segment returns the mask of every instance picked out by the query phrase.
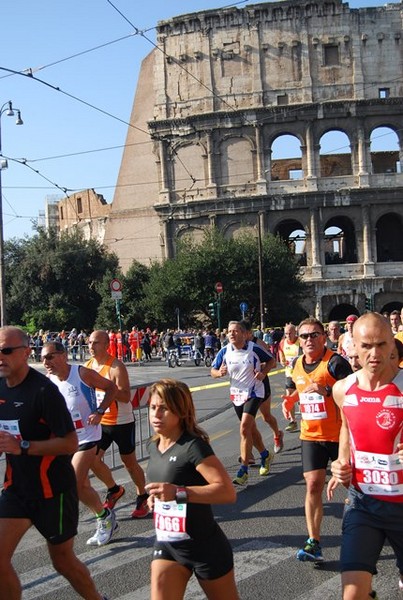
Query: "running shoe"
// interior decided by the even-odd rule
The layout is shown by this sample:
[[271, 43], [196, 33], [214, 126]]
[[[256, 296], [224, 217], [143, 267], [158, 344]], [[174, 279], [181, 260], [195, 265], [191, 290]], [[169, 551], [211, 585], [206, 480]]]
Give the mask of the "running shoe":
[[[255, 465], [256, 463], [256, 461], [253, 455], [250, 459], [249, 457], [248, 464], [251, 465]], [[238, 458], [238, 463], [242, 464], [242, 458], [240, 455]]]
[[403, 580], [401, 579], [399, 579], [399, 590], [403, 591]]
[[108, 514], [103, 518], [97, 518], [97, 528], [95, 533], [92, 537], [87, 540], [86, 544], [89, 545], [102, 546], [108, 544], [118, 527], [113, 510], [106, 509]]
[[266, 458], [261, 460], [261, 465], [259, 471], [260, 476], [265, 476], [269, 475], [270, 471], [271, 463], [274, 457], [273, 453], [269, 451], [269, 452]]
[[236, 476], [233, 480], [233, 484], [242, 486], [247, 484], [248, 480], [248, 472], [244, 471], [241, 467], [238, 472]]
[[284, 440], [283, 442], [284, 435], [283, 431], [279, 431], [279, 435], [274, 437], [274, 453], [276, 454], [282, 451], [284, 447]]
[[297, 422], [296, 421], [292, 421], [285, 427], [285, 431], [290, 432], [295, 432], [298, 428]]
[[135, 519], [142, 518], [146, 517], [149, 513], [148, 503], [147, 505], [148, 494], [142, 494], [137, 497], [135, 510], [132, 513], [131, 517]]
[[303, 548], [302, 548], [297, 552], [297, 556], [298, 560], [303, 561], [311, 561], [315, 563], [319, 563], [324, 561], [321, 547], [318, 541], [313, 538], [308, 538]]
[[120, 485], [118, 491], [114, 492], [107, 492], [103, 506], [105, 507], [103, 508], [113, 509], [115, 506], [117, 502], [125, 493], [125, 489], [124, 487]]

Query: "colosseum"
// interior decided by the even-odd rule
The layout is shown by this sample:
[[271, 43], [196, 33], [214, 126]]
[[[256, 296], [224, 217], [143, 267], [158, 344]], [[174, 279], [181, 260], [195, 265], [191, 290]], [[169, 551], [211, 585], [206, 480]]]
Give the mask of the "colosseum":
[[157, 24], [157, 44], [142, 64], [112, 209], [106, 227], [105, 241], [118, 255], [124, 271], [134, 259], [144, 262], [174, 257], [176, 240], [185, 234], [200, 239], [204, 229], [214, 224], [230, 237], [247, 227], [256, 232], [258, 219], [261, 231], [279, 235], [290, 243], [309, 289], [305, 310], [326, 321], [370, 308], [381, 311], [403, 307], [403, 176], [401, 172], [403, 145], [402, 4], [388, 4], [373, 8], [353, 9], [339, 0], [283, 1], [188, 13]]

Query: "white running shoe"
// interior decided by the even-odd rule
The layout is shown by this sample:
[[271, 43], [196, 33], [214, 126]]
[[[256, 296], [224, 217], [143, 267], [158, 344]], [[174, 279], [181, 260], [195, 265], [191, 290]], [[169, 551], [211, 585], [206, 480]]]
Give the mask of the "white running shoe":
[[86, 544], [89, 545], [102, 546], [108, 544], [118, 527], [114, 511], [106, 509], [108, 510], [107, 515], [103, 518], [97, 518], [97, 528], [95, 533], [92, 537], [87, 540]]

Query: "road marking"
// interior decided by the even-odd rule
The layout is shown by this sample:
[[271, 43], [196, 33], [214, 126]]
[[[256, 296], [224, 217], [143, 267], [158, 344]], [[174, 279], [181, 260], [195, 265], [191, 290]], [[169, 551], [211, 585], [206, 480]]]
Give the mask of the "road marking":
[[229, 434], [234, 432], [233, 428], [232, 430], [230, 430], [219, 432], [214, 435], [210, 436], [210, 441], [214, 441]]
[[[208, 384], [201, 386], [191, 387], [190, 390], [192, 392], [196, 392], [210, 389], [220, 387], [226, 387], [230, 385], [230, 381], [226, 381], [224, 382], [220, 382]], [[277, 369], [279, 370], [272, 371], [267, 375], [270, 377], [276, 375], [285, 371], [285, 369]]]

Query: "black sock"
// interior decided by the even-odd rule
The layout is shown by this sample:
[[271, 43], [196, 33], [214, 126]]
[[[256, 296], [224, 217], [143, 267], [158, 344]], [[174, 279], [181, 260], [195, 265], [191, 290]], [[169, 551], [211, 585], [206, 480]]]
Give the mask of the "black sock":
[[113, 487], [109, 488], [108, 487], [108, 492], [111, 493], [117, 493], [119, 491], [120, 487], [118, 484], [115, 484]]

